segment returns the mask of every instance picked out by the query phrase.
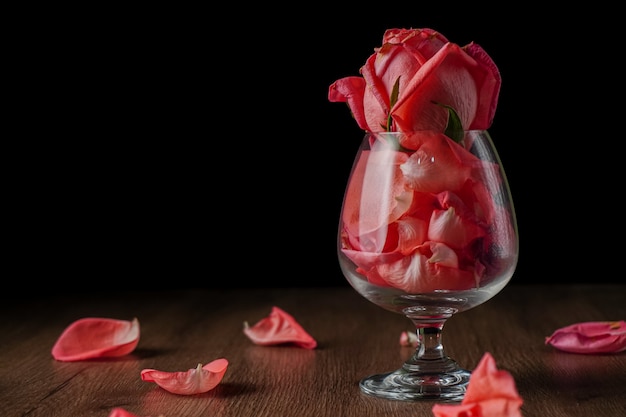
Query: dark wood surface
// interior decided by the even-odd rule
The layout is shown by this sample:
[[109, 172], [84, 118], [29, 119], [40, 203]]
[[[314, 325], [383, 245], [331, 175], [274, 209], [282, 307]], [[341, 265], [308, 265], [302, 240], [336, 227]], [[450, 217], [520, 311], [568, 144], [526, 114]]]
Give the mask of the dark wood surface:
[[[368, 374], [397, 369], [412, 351], [399, 345], [400, 332], [412, 329], [408, 319], [373, 305], [348, 288], [318, 288], [183, 290], [164, 292], [126, 292], [55, 296], [44, 299], [12, 299], [4, 292], [0, 320], [0, 405], [3, 417], [107, 417], [113, 407], [122, 407], [141, 416], [189, 417], [202, 416], [273, 417], [353, 417], [386, 416], [409, 417], [432, 416], [433, 402], [406, 402], [377, 399], [360, 393], [357, 381]], [[617, 417], [626, 415], [626, 354], [586, 355], [559, 352], [543, 342], [556, 329], [576, 322], [626, 319], [626, 285], [523, 286], [511, 285], [482, 305], [451, 318], [444, 329], [444, 343], [448, 354], [469, 369], [473, 369], [487, 350], [493, 355], [499, 368], [511, 372], [524, 402], [522, 410], [524, 417]], [[59, 334], [72, 322], [82, 317], [139, 318], [142, 334], [136, 350], [124, 358], [63, 363], [53, 360], [50, 351]], [[229, 359], [229, 367], [220, 385], [204, 395], [176, 396], [139, 378], [144, 367], [180, 372], [222, 357]], [[253, 323], [267, 316], [274, 305], [290, 313], [320, 344], [314, 351], [291, 346], [255, 346], [242, 332], [244, 320]]]

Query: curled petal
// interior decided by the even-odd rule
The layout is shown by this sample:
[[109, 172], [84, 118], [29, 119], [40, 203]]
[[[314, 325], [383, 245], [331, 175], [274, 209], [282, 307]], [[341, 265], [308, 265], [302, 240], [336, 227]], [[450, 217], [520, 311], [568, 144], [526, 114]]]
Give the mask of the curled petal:
[[328, 99], [332, 102], [347, 102], [350, 108], [354, 109], [352, 114], [359, 126], [364, 130], [368, 130], [368, 127], [364, 109], [363, 99], [366, 87], [366, 82], [362, 77], [350, 76], [335, 81], [329, 88]]
[[490, 353], [486, 352], [476, 368], [471, 375], [465, 396], [460, 404], [435, 404], [432, 409], [434, 417], [465, 417], [470, 416], [493, 417], [522, 417], [520, 408], [524, 402], [519, 395], [512, 375], [504, 370], [498, 370], [494, 359]]
[[521, 406], [522, 401], [517, 391], [514, 379], [510, 373], [504, 370], [499, 370], [493, 357], [489, 352], [486, 352], [476, 368], [472, 373], [470, 378], [470, 382], [467, 388], [466, 394], [464, 399], [465, 403], [481, 402], [499, 398], [509, 400]]
[[77, 361], [98, 358], [123, 356], [133, 351], [139, 342], [140, 328], [137, 317], [130, 321], [105, 318], [83, 318], [74, 322], [67, 327], [56, 341], [51, 352], [53, 357], [59, 361]]
[[447, 190], [460, 190], [463, 185], [469, 178], [476, 158], [462, 149], [443, 134], [429, 131], [407, 134], [401, 137], [402, 143], [412, 149], [416, 149], [407, 160], [399, 166], [407, 182], [415, 191], [437, 193]]
[[457, 290], [469, 289], [476, 285], [474, 273], [470, 271], [459, 269], [457, 254], [444, 244], [436, 242], [425, 242], [412, 254], [396, 261], [378, 265], [373, 269], [366, 272], [368, 279], [373, 282], [384, 282], [409, 293], [419, 293], [432, 292], [440, 289]]
[[254, 326], [249, 326], [247, 322], [244, 322], [244, 327], [243, 331], [256, 345], [272, 345], [288, 343], [292, 343], [298, 346], [308, 349], [313, 349], [317, 347], [317, 341], [308, 333], [304, 329], [291, 315], [278, 307], [274, 306], [269, 316], [260, 320]]
[[626, 322], [622, 320], [620, 321], [599, 321], [578, 323], [558, 329], [550, 336], [545, 338], [545, 343], [551, 345], [560, 350], [575, 353], [614, 353], [626, 350]]
[[464, 248], [470, 245], [479, 238], [484, 237], [487, 233], [487, 225], [481, 224], [472, 211], [468, 209], [461, 199], [453, 194], [446, 192], [439, 195], [443, 209], [432, 211], [428, 233], [428, 239], [435, 241], [444, 242], [449, 246], [456, 248]]
[[417, 218], [407, 217], [397, 221], [398, 231], [398, 250], [403, 254], [409, 254], [420, 245], [424, 243], [427, 238], [428, 224], [426, 221]]
[[183, 372], [168, 372], [151, 369], [145, 369], [141, 371], [141, 380], [149, 382], [154, 382], [162, 388], [172, 393], [182, 395], [193, 395], [207, 392], [214, 388], [221, 382], [229, 364], [225, 358], [219, 358], [203, 366], [199, 363], [196, 368]]
[[481, 126], [489, 126], [492, 124], [498, 101], [501, 83], [501, 76], [498, 68], [493, 60], [482, 47], [472, 42], [462, 48], [465, 52], [477, 61], [480, 66], [486, 69], [487, 76], [482, 80], [481, 89], [481, 96], [485, 99], [481, 101], [478, 114], [482, 116], [474, 120], [473, 128], [477, 129]]
[[459, 216], [454, 207], [451, 207], [445, 210], [437, 210], [433, 211], [427, 237], [431, 240], [442, 241], [453, 248], [463, 248], [469, 246], [472, 242], [486, 234], [484, 229], [473, 223], [467, 221]]

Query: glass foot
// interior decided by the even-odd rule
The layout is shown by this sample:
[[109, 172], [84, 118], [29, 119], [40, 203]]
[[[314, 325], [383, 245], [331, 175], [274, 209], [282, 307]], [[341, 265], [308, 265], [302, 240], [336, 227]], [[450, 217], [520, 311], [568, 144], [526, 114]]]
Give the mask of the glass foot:
[[470, 375], [469, 371], [461, 369], [443, 373], [430, 373], [408, 371], [402, 368], [393, 372], [373, 375], [363, 378], [359, 384], [361, 391], [369, 395], [388, 399], [409, 401], [424, 400], [434, 400], [444, 402], [460, 402], [465, 394]]

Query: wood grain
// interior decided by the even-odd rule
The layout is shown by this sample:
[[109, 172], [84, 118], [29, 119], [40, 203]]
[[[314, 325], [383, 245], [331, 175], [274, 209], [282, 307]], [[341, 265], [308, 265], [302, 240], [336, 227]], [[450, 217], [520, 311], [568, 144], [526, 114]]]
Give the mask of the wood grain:
[[[384, 400], [366, 396], [359, 391], [358, 380], [369, 374], [397, 369], [412, 351], [399, 345], [400, 332], [411, 329], [408, 319], [382, 309], [366, 301], [349, 288], [201, 289], [155, 292], [128, 291], [52, 296], [46, 299], [10, 299], [5, 292], [0, 313], [0, 405], [3, 417], [107, 417], [113, 407], [122, 407], [140, 416], [190, 417], [201, 416], [274, 417], [356, 417], [381, 416], [413, 417], [432, 416], [433, 402], [407, 402]], [[617, 417], [626, 415], [626, 354], [586, 355], [558, 352], [543, 342], [555, 329], [577, 322], [626, 319], [626, 286], [620, 285], [510, 285], [488, 302], [451, 318], [445, 327], [444, 342], [448, 354], [469, 369], [473, 369], [487, 350], [493, 355], [499, 368], [511, 372], [524, 402], [522, 410], [524, 417]], [[142, 336], [136, 350], [124, 358], [64, 363], [53, 360], [50, 351], [59, 334], [72, 322], [82, 317], [139, 318]], [[228, 359], [230, 364], [222, 383], [205, 395], [177, 396], [139, 378], [142, 368], [183, 371], [221, 357]], [[255, 322], [268, 315], [272, 306], [278, 306], [291, 314], [320, 343], [315, 351], [289, 346], [264, 347], [253, 345], [242, 332], [243, 321]]]

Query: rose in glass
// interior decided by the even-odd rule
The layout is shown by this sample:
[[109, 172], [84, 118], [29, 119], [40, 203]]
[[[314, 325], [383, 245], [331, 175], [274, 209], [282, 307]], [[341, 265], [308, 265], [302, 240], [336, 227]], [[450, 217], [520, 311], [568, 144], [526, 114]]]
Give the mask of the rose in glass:
[[384, 287], [394, 287], [413, 294], [445, 290], [464, 290], [480, 287], [495, 276], [500, 262], [516, 237], [508, 213], [498, 200], [503, 182], [498, 163], [477, 157], [468, 150], [474, 145], [471, 135], [467, 135], [459, 144], [442, 133], [431, 131], [406, 133], [382, 133], [370, 135], [369, 149], [363, 150], [355, 162], [346, 192], [341, 222], [341, 251], [357, 266], [357, 272], [365, 277], [369, 283]]
[[429, 129], [443, 132], [448, 124], [448, 108], [454, 109], [464, 130], [485, 129], [491, 126], [496, 108], [501, 82], [499, 71], [489, 55], [477, 44], [473, 42], [463, 47], [449, 41], [439, 32], [426, 28], [422, 29], [389, 29], [384, 34], [382, 47], [377, 48], [360, 70], [362, 77], [352, 76], [339, 79], [330, 85], [328, 98], [332, 102], [347, 102], [359, 127], [368, 132], [395, 131], [407, 132]]

